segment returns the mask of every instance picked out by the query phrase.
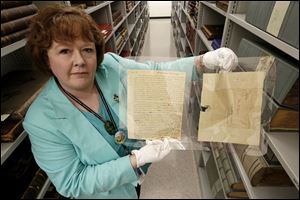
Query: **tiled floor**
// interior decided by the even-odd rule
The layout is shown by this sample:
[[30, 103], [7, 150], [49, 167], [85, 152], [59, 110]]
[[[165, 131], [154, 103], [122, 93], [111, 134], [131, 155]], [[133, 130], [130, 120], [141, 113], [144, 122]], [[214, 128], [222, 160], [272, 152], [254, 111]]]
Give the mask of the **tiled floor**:
[[172, 32], [171, 22], [170, 19], [150, 19], [148, 29], [145, 38], [145, 42], [143, 47], [142, 56], [164, 57], [177, 57], [176, 54], [176, 49]]
[[[158, 163], [153, 163], [149, 169], [144, 181], [141, 186], [141, 199], [177, 199], [200, 198], [201, 196], [199, 179], [196, 162], [192, 151], [188, 150], [185, 151], [173, 150], [168, 156]], [[141, 56], [152, 57], [176, 57], [176, 52], [170, 19], [150, 19], [149, 26], [146, 36], [143, 50]]]

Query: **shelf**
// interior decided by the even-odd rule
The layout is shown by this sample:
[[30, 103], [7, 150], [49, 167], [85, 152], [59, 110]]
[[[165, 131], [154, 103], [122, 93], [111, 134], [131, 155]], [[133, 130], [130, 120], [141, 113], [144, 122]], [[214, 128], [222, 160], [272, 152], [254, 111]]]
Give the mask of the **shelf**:
[[266, 133], [266, 135], [267, 141], [270, 147], [285, 170], [298, 190], [299, 190], [299, 132], [272, 132], [270, 133]]
[[210, 41], [205, 37], [204, 33], [200, 30], [196, 30], [197, 33], [205, 45], [208, 50], [210, 51], [214, 50], [212, 46], [211, 47], [212, 41]]
[[146, 32], [146, 25], [143, 25], [141, 28], [140, 34], [141, 34], [140, 38], [141, 39], [139, 40], [144, 42], [140, 42], [138, 47], [137, 49], [138, 55], [140, 51], [141, 54], [142, 49], [144, 44], [145, 38], [144, 39]]
[[229, 14], [229, 19], [239, 25], [257, 36], [276, 47], [282, 51], [286, 53], [296, 59], [299, 60], [299, 50], [292, 46], [277, 38], [266, 32], [262, 30], [261, 30], [245, 21], [246, 15], [247, 14]]
[[219, 8], [217, 7], [215, 3], [210, 3], [206, 1], [201, 1], [201, 3], [217, 12], [222, 15], [225, 16], [226, 16], [226, 12], [225, 12]]
[[25, 46], [27, 40], [26, 39], [22, 39], [22, 40], [16, 42], [2, 48], [1, 49], [1, 57], [2, 57], [15, 51]]
[[180, 37], [180, 42], [183, 50], [185, 50], [185, 49], [186, 43], [185, 45], [186, 39], [182, 37]]
[[43, 199], [43, 198], [49, 187], [51, 183], [50, 179], [48, 177], [42, 188], [40, 192], [37, 197], [37, 199]]
[[141, 1], [138, 1], [134, 6], [127, 14], [126, 18], [130, 17], [129, 16], [133, 11], [134, 10], [135, 10], [138, 5], [139, 5]]
[[[144, 38], [149, 20], [149, 12], [147, 2], [135, 1], [135, 5], [133, 7], [128, 13], [124, 13], [125, 3], [120, 3], [116, 8], [120, 10], [124, 14], [123, 18], [116, 26], [112, 26], [111, 32], [105, 39], [105, 43], [109, 42], [108, 47], [111, 48], [116, 53], [120, 53], [124, 49], [128, 50], [126, 49], [131, 46], [127, 44], [130, 35], [132, 34], [136, 35], [135, 41], [135, 49], [132, 48], [133, 51], [137, 50], [137, 53], [141, 51], [144, 42], [142, 39]], [[22, 65], [15, 64], [14, 59], [19, 60], [23, 59], [23, 51], [19, 52], [15, 52], [19, 49], [23, 48], [26, 44], [27, 40], [23, 39], [2, 48], [1, 49], [1, 58], [7, 55], [9, 56], [5, 57], [5, 61], [1, 67], [8, 69], [6, 71], [12, 70], [16, 69], [17, 70], [21, 69]], [[112, 10], [110, 9], [111, 5], [114, 1], [106, 1], [98, 5], [89, 7], [83, 11], [86, 13], [92, 15], [91, 17], [94, 17], [97, 22], [99, 22], [111, 24], [112, 16]], [[24, 130], [15, 141], [10, 143], [1, 143], [1, 165], [6, 162], [10, 156], [12, 156], [15, 151], [21, 143], [27, 142], [27, 134]], [[126, 39], [124, 43], [119, 50], [119, 52], [116, 52], [116, 47], [114, 34], [118, 28], [123, 26], [128, 29], [128, 33]], [[48, 178], [42, 187], [36, 199], [42, 199], [47, 191], [51, 183], [50, 179]], [[46, 4], [42, 3], [44, 5], [48, 4], [61, 3], [65, 3], [70, 6], [71, 6], [69, 1], [63, 2], [56, 1], [58, 2], [47, 2]], [[131, 22], [135, 21], [134, 24], [128, 24], [130, 18]], [[7, 57], [8, 61], [6, 62]]]
[[193, 55], [194, 55], [194, 50], [192, 48], [191, 44], [186, 35], [185, 34], [186, 41]]
[[90, 14], [108, 5], [114, 1], [107, 1], [105, 2], [104, 2], [98, 5], [86, 8], [85, 11], [87, 14]]
[[186, 23], [180, 23], [181, 25], [181, 27], [185, 36], [186, 43], [187, 43], [192, 53], [193, 54], [194, 54], [194, 50], [193, 50], [189, 40], [188, 39], [186, 33]]
[[185, 35], [186, 35], [186, 23], [181, 23], [181, 26]]
[[181, 58], [185, 57], [185, 55], [183, 51], [179, 51], [179, 54]]
[[222, 187], [222, 189], [225, 199], [228, 199], [228, 196], [227, 196], [223, 182], [223, 179], [221, 175], [219, 163], [217, 161], [215, 153], [211, 142], [210, 145], [210, 146], [213, 158], [214, 158], [214, 160], [218, 174], [218, 176], [220, 180]]
[[[139, 15], [139, 16], [135, 21], [133, 24], [128, 23], [128, 36], [129, 38], [133, 30], [136, 25], [139, 18], [140, 18], [142, 11]], [[128, 18], [129, 16], [132, 12], [140, 3], [140, 0], [134, 7], [127, 15]], [[144, 12], [144, 9], [143, 10]]]
[[111, 32], [109, 36], [106, 38], [105, 39], [105, 43], [107, 43], [111, 38], [113, 34], [113, 32]]
[[298, 200], [299, 195], [299, 191], [294, 187], [258, 187], [260, 186], [253, 187], [251, 184], [247, 174], [245, 171], [243, 166], [237, 154], [233, 145], [232, 144], [228, 144], [228, 146], [241, 178], [244, 184], [246, 190], [250, 199], [280, 199], [297, 198]]
[[129, 38], [128, 34], [122, 45], [117, 53], [120, 55]]
[[196, 29], [196, 25], [195, 25], [193, 20], [192, 20], [190, 16], [187, 12], [182, 6], [180, 3], [180, 6], [183, 11], [190, 22], [193, 29]]
[[[277, 198], [299, 198], [299, 133], [284, 132], [284, 133], [273, 133], [266, 133], [266, 139], [270, 147], [293, 182], [295, 186], [287, 187], [278, 187], [272, 186], [266, 187], [252, 186], [241, 162], [232, 144], [228, 144], [233, 157], [232, 165], [235, 165], [244, 184], [249, 197], [250, 198], [262, 198], [266, 199]], [[242, 3], [235, 1], [229, 3], [228, 11], [226, 12], [216, 6], [215, 4], [208, 1], [200, 1], [200, 6], [198, 9], [198, 25], [205, 22], [205, 21], [214, 22], [220, 18], [225, 19], [224, 30], [222, 38], [222, 46], [232, 47], [235, 52], [242, 36], [243, 37], [256, 40], [262, 40], [277, 48], [278, 50], [287, 54], [294, 59], [299, 60], [299, 50], [291, 45], [275, 37], [267, 32], [263, 31], [245, 21], [246, 15], [244, 14], [230, 14], [236, 12], [236, 8], [238, 8], [238, 12], [245, 13], [248, 3]], [[195, 42], [195, 54], [199, 50], [205, 50], [206, 47], [209, 51], [215, 50], [211, 45], [213, 40], [208, 40], [200, 29], [199, 30], [195, 30], [196, 25], [183, 6], [184, 2], [172, 2], [173, 33], [175, 38], [177, 53], [181, 57], [187, 56], [181, 49], [182, 43], [188, 44], [191, 47], [186, 35], [186, 24], [190, 21], [191, 25], [197, 33], [198, 37]], [[209, 155], [209, 152], [202, 151], [200, 155], [200, 161], [199, 173], [200, 175], [199, 180], [204, 186], [205, 167], [205, 161]], [[178, 30], [179, 28], [184, 30], [185, 37], [182, 36], [182, 30]], [[201, 190], [210, 190], [209, 186], [205, 189], [201, 187]], [[182, 37], [186, 40], [185, 42], [182, 41]]]
[[[130, 49], [130, 54], [134, 48], [135, 45], [138, 37], [141, 31], [142, 27], [140, 27], [137, 31], [136, 38], [134, 42], [134, 43]], [[144, 7], [141, 12], [140, 12], [138, 17], [137, 18], [137, 19], [134, 24], [136, 24], [133, 26], [136, 26], [137, 22], [140, 18], [146, 7], [145, 5]], [[130, 38], [130, 35], [129, 36]]]
[[25, 138], [27, 135], [27, 134], [24, 130], [15, 141], [10, 143], [1, 143], [1, 166], [5, 161], [13, 152], [18, 146]]
[[201, 196], [202, 199], [213, 199], [213, 198], [210, 186], [209, 185], [209, 180], [205, 169], [201, 167], [198, 167], [198, 171], [199, 175], [200, 183], [202, 195]]
[[134, 28], [134, 25], [132, 24], [128, 24], [128, 36], [130, 36]]
[[126, 19], [126, 17], [122, 17], [124, 18], [113, 28], [113, 32], [117, 32], [116, 31], [123, 23]]

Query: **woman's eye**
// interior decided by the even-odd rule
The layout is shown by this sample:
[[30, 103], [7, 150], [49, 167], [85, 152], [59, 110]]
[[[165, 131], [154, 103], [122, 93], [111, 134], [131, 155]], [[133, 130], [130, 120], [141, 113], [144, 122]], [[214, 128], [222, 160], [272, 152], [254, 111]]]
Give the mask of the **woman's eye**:
[[61, 52], [60, 53], [62, 54], [66, 54], [70, 52], [69, 49], [63, 49], [59, 51]]
[[92, 48], [85, 48], [84, 51], [88, 53], [93, 53], [94, 51], [94, 49]]

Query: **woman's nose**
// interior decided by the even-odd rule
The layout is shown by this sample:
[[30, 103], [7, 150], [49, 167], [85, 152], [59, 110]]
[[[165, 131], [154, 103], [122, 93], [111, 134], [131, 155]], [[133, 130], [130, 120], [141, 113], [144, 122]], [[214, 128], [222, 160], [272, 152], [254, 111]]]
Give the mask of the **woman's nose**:
[[83, 66], [85, 63], [85, 61], [80, 51], [74, 51], [73, 58], [74, 67], [75, 66]]

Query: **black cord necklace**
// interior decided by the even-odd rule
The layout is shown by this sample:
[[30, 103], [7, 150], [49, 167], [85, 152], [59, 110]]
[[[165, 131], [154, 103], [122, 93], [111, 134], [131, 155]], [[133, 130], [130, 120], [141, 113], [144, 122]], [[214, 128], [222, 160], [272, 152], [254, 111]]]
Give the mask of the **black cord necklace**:
[[103, 102], [107, 113], [108, 113], [110, 120], [106, 120], [101, 116], [97, 113], [95, 112], [89, 107], [72, 94], [65, 90], [60, 84], [56, 77], [55, 76], [55, 80], [61, 90], [68, 96], [75, 101], [84, 108], [93, 114], [101, 121], [104, 123], [104, 127], [107, 132], [111, 135], [115, 135], [118, 131], [116, 124], [111, 113], [107, 103], [103, 94], [95, 79], [95, 83], [97, 90], [98, 91]]

